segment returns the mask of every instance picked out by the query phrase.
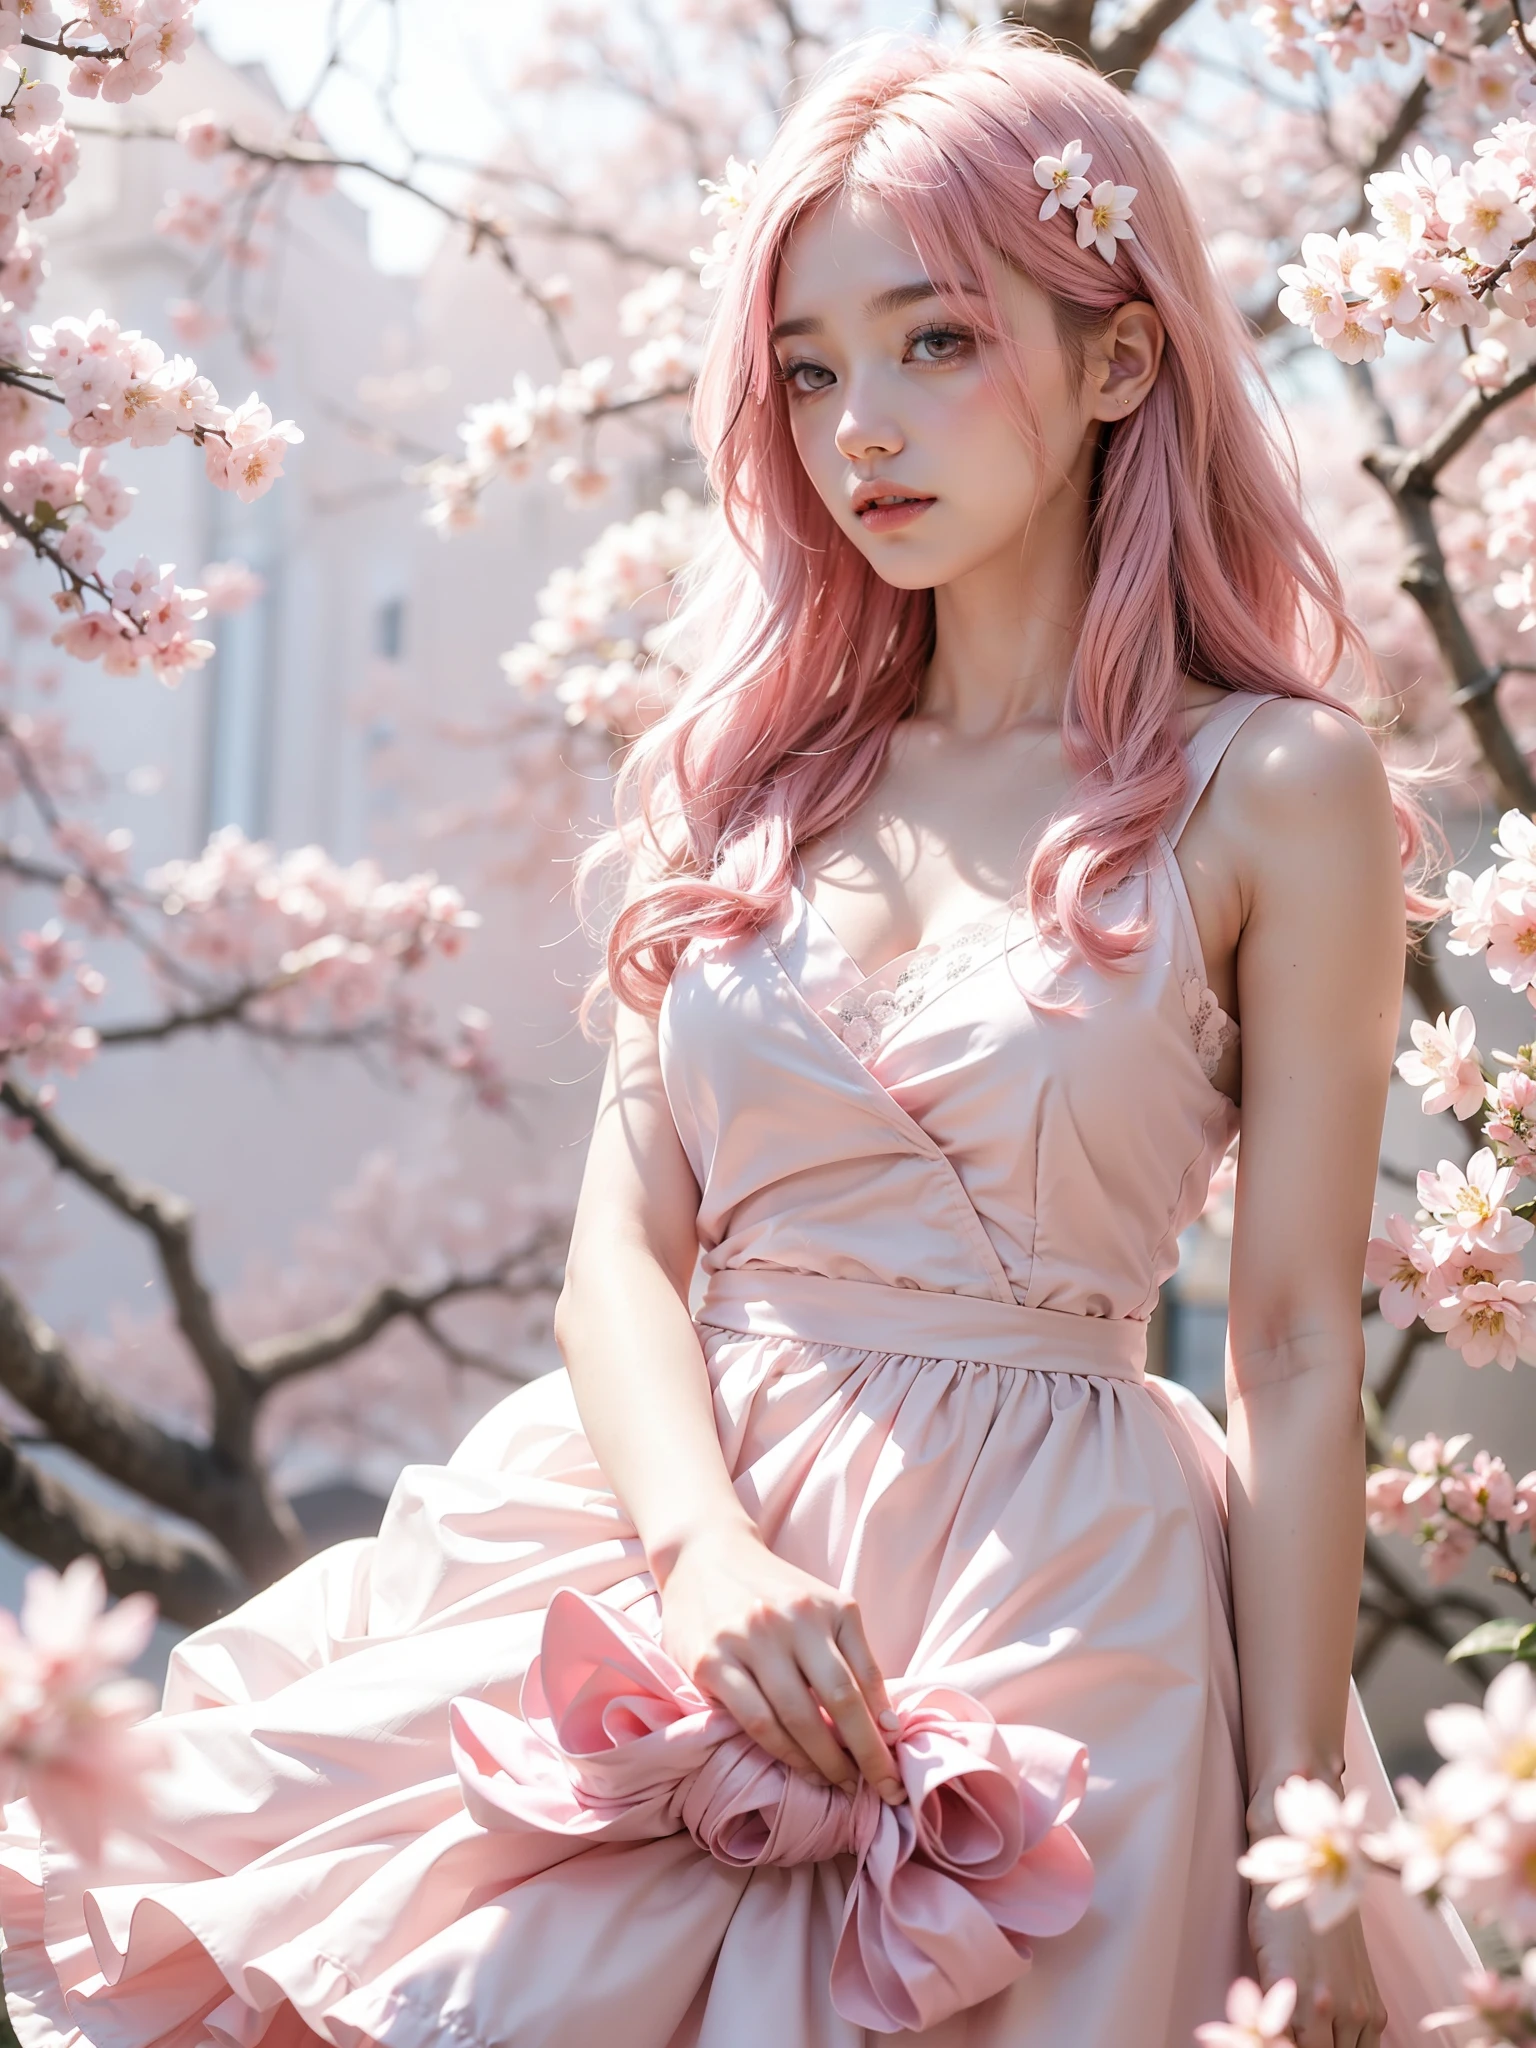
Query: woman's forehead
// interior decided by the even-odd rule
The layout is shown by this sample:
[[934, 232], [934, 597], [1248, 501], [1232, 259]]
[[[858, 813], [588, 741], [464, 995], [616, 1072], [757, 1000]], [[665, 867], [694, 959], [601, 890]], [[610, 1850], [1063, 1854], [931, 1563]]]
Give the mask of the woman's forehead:
[[913, 288], [923, 285], [926, 295], [953, 299], [981, 294], [983, 287], [969, 266], [947, 257], [926, 262], [910, 227], [879, 193], [854, 189], [831, 196], [803, 215], [787, 237], [775, 285], [774, 304], [776, 320], [809, 311], [811, 301], [836, 302], [839, 311], [854, 310], [876, 320], [915, 302]]

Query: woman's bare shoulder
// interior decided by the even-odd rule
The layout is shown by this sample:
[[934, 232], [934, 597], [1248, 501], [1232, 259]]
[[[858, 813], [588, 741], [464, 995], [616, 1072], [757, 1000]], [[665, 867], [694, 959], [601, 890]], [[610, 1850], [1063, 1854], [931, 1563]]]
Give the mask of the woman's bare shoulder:
[[1258, 857], [1278, 853], [1309, 868], [1320, 858], [1347, 856], [1389, 843], [1396, 851], [1397, 835], [1386, 768], [1371, 733], [1344, 709], [1309, 700], [1274, 698], [1251, 714], [1232, 740], [1211, 789], [1213, 821]]

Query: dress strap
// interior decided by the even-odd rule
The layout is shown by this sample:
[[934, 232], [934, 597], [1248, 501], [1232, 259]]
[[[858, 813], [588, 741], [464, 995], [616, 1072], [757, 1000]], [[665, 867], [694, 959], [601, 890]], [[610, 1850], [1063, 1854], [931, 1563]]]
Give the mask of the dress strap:
[[1211, 712], [1184, 750], [1188, 769], [1188, 785], [1183, 799], [1161, 828], [1170, 847], [1175, 846], [1233, 738], [1250, 715], [1261, 705], [1273, 700], [1278, 693], [1233, 690], [1226, 701]]

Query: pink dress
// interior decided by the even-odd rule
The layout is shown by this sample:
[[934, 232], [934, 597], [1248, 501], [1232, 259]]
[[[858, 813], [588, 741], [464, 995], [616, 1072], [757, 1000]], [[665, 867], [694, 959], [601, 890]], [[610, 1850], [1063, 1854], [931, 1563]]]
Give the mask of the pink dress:
[[[674, 976], [661, 1022], [666, 1093], [702, 1192], [699, 1322], [736, 1489], [777, 1552], [855, 1595], [885, 1673], [960, 1687], [1003, 1721], [1059, 1731], [1087, 1745], [1092, 1775], [1073, 1826], [1093, 1860], [1093, 1900], [1075, 1928], [1042, 1941], [1018, 1981], [916, 2037], [937, 2048], [1181, 2048], [1246, 1968], [1241, 1735], [1218, 1430], [1181, 1389], [1144, 1374], [1146, 1320], [1239, 1119], [1211, 1078], [1228, 1026], [1211, 997], [1172, 842], [1255, 697], [1234, 695], [1192, 742], [1190, 798], [1145, 875], [1156, 938], [1135, 972], [1069, 975], [1070, 1009], [1031, 1009], [1020, 990], [1052, 973], [1021, 912], [1002, 914], [866, 977], [799, 892], [777, 932], [692, 952]], [[505, 1399], [443, 1466], [404, 1472], [377, 1539], [338, 1545], [176, 1650], [163, 1706], [177, 1761], [161, 1840], [129, 1849], [89, 1889], [21, 1802], [8, 1810], [0, 1860], [5, 1989], [22, 2048], [256, 2048], [366, 2048], [869, 2048], [885, 2037], [841, 2018], [827, 1990], [850, 1860], [743, 1869], [706, 1853], [689, 1834], [587, 1849], [530, 1876], [468, 1809], [449, 1734], [454, 1699], [514, 1714], [552, 1595], [571, 1587], [655, 1626], [655, 1597], [639, 1541], [584, 1440], [563, 1372]], [[1462, 1929], [1379, 1880], [1366, 1897], [1366, 1929], [1396, 2048], [1425, 2042], [1418, 2019], [1456, 2001], [1471, 1952]], [[1348, 1769], [1385, 1817], [1392, 1798], [1356, 1702]]]

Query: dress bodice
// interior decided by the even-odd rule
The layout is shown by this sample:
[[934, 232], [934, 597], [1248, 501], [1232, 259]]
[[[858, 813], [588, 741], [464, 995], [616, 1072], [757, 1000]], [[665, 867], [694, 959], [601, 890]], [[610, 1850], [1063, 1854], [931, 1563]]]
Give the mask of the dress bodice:
[[1126, 966], [1102, 971], [1051, 953], [1018, 903], [865, 976], [802, 891], [794, 889], [781, 923], [756, 935], [692, 946], [673, 975], [661, 1017], [662, 1072], [670, 1107], [702, 1193], [698, 1229], [705, 1276], [747, 1266], [985, 1298], [1087, 1317], [1145, 1320], [1177, 1259], [1177, 1236], [1204, 1206], [1212, 1171], [1237, 1130], [1237, 1111], [1212, 1078], [1231, 1027], [1210, 992], [1193, 914], [1172, 846], [1238, 725], [1265, 698], [1236, 694], [1212, 713], [1189, 746], [1188, 794], [1151, 858], [1105, 902], [1111, 918], [1144, 905], [1151, 940]]

